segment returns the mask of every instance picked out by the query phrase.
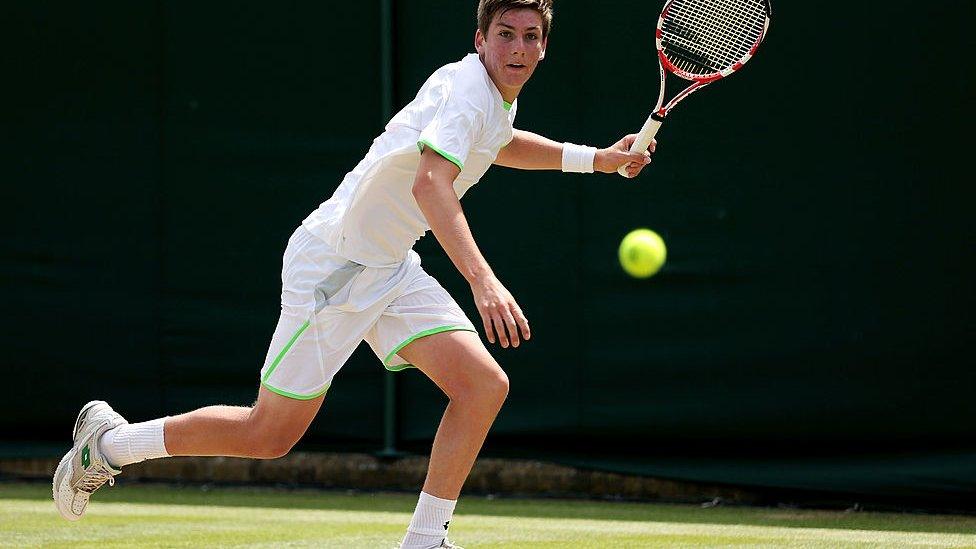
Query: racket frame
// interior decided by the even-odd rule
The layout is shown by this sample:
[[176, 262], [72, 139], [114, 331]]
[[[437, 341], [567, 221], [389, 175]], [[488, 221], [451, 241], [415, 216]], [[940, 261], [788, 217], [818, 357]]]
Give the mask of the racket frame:
[[[702, 75], [691, 74], [679, 68], [670, 61], [664, 53], [663, 40], [663, 28], [665, 19], [675, 0], [668, 0], [659, 16], [655, 33], [655, 42], [660, 74], [659, 94], [656, 105], [639, 132], [634, 142], [630, 148], [630, 152], [641, 152], [647, 150], [670, 111], [679, 103], [692, 94], [721, 79], [725, 78], [741, 69], [755, 54], [767, 34], [771, 17], [771, 3], [766, 1], [766, 19], [762, 32], [748, 53], [727, 69], [710, 74]], [[666, 78], [668, 72], [692, 83], [664, 105]], [[627, 164], [617, 169], [620, 175], [628, 177], [626, 170]]]

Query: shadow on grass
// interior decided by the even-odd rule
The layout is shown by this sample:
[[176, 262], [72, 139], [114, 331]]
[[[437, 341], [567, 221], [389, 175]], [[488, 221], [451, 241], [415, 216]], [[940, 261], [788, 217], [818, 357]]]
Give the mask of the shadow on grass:
[[[762, 526], [788, 528], [823, 528], [853, 530], [976, 534], [976, 517], [968, 516], [824, 511], [746, 507], [722, 507], [704, 508], [694, 505], [550, 499], [487, 498], [482, 496], [465, 496], [459, 501], [458, 514], [533, 518], [575, 519]], [[113, 488], [104, 488], [93, 498], [98, 502], [151, 504], [156, 505], [185, 505], [377, 512], [412, 513], [416, 500], [415, 494], [315, 490], [307, 488], [286, 488], [243, 486], [236, 487], [201, 485], [186, 486], [120, 482]], [[0, 482], [0, 500], [50, 500], [50, 484], [35, 482]]]

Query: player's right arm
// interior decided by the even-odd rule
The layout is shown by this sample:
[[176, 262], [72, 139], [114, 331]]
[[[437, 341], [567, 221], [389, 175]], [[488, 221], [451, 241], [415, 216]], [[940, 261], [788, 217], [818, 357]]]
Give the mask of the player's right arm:
[[431, 229], [438, 241], [458, 270], [470, 284], [476, 305], [481, 316], [487, 339], [493, 344], [497, 339], [503, 348], [520, 346], [519, 329], [523, 338], [528, 340], [531, 334], [527, 320], [511, 294], [500, 282], [494, 274], [476, 244], [452, 184], [460, 172], [459, 167], [428, 147], [423, 150], [412, 190], [415, 198]]
[[[524, 170], [560, 170], [563, 166], [563, 150], [564, 144], [534, 133], [514, 128], [512, 141], [500, 150], [493, 164]], [[652, 140], [648, 152], [633, 152], [629, 150], [637, 135], [633, 134], [624, 137], [616, 143], [606, 148], [597, 150], [594, 157], [593, 168], [595, 172], [613, 173], [623, 166], [628, 166], [627, 170], [630, 177], [635, 177], [650, 161], [650, 153], [654, 152], [657, 142]]]

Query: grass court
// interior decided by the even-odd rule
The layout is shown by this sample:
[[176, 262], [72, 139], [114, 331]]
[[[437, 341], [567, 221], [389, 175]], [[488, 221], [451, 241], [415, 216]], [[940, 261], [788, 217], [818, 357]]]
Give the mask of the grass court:
[[[264, 488], [205, 488], [132, 484], [99, 489], [84, 519], [74, 524], [63, 521], [54, 509], [49, 485], [34, 483], [0, 483], [0, 547], [142, 548], [159, 547], [267, 547], [394, 548], [413, 512], [416, 495], [377, 493], [345, 493]], [[960, 516], [728, 507], [586, 501], [502, 499], [466, 496], [460, 499], [451, 530], [452, 539], [467, 549], [514, 547], [563, 548], [675, 548], [728, 547], [875, 548], [976, 547], [976, 517]]]

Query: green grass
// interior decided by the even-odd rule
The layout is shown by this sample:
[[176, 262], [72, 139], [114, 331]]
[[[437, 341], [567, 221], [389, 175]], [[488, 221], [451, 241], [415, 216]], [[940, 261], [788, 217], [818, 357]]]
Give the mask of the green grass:
[[[225, 488], [209, 490], [149, 485], [106, 486], [95, 495], [85, 518], [74, 524], [62, 520], [52, 504], [49, 484], [0, 484], [0, 547], [126, 547], [281, 547], [394, 548], [409, 521], [416, 496], [396, 494], [350, 494], [304, 490], [282, 490], [255, 488]], [[808, 548], [945, 547], [976, 547], [976, 517], [870, 513], [853, 513], [729, 507], [703, 509], [697, 506], [551, 500], [513, 500], [466, 497], [461, 499], [451, 527], [451, 538], [469, 549], [498, 547], [591, 548], [803, 547]]]

